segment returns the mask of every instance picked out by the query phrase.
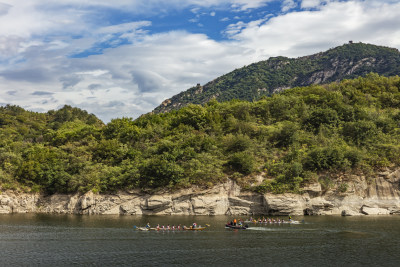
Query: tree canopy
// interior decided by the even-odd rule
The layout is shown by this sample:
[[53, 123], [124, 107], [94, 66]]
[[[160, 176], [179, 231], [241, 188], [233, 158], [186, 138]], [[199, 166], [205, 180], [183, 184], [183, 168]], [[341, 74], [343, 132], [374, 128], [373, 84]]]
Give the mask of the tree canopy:
[[[30, 112], [16, 106], [8, 105], [0, 108], [0, 183], [2, 188], [46, 193], [105, 192], [132, 189], [150, 190], [186, 188], [194, 185], [208, 187], [232, 178], [250, 190], [279, 193], [286, 192], [300, 192], [303, 185], [315, 181], [322, 174], [360, 174], [373, 177], [373, 173], [383, 168], [400, 166], [400, 80], [399, 76], [385, 77], [370, 73], [367, 77], [321, 85], [294, 88], [253, 102], [235, 100], [220, 103], [214, 100], [203, 106], [193, 104], [168, 113], [144, 115], [135, 120], [128, 118], [118, 118], [105, 125], [93, 115], [79, 109], [66, 106], [60, 110], [43, 113]], [[262, 175], [265, 179], [261, 185], [252, 186], [255, 175]]]

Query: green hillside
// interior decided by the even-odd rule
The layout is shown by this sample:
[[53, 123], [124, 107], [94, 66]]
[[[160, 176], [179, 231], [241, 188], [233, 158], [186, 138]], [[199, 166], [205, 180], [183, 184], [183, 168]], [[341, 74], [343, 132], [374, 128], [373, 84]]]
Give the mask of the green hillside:
[[[400, 78], [396, 76], [389, 78], [370, 73], [366, 78], [359, 78], [326, 85], [315, 85], [302, 88], [294, 88], [254, 102], [236, 100], [220, 103], [214, 100], [204, 106], [192, 105], [167, 113], [145, 115], [135, 120], [126, 118], [114, 119], [105, 126], [93, 115], [81, 110], [67, 106], [60, 110], [43, 114], [26, 111], [16, 106], [0, 107], [0, 183], [3, 190], [41, 191], [49, 194], [57, 192], [64, 193], [93, 191], [98, 192], [111, 192], [116, 190], [138, 188], [143, 190], [174, 189], [196, 185], [209, 187], [231, 178], [251, 190], [262, 192], [301, 192], [302, 185], [319, 180], [325, 186], [342, 174], [362, 174], [372, 179], [379, 170], [400, 166]], [[260, 175], [266, 179], [261, 185], [251, 186], [256, 175]], [[344, 183], [341, 190], [347, 190]]]
[[306, 86], [314, 84], [323, 84], [346, 79], [350, 79], [365, 75], [371, 72], [386, 76], [398, 75], [400, 72], [400, 52], [396, 49], [360, 43], [349, 43], [314, 55], [298, 58], [276, 57], [240, 68], [218, 78], [202, 86], [196, 86], [175, 96], [165, 101], [153, 111], [156, 112], [166, 112], [171, 110], [178, 109], [189, 104], [206, 104], [210, 99], [215, 99], [220, 102], [235, 99], [245, 100], [249, 101], [258, 100], [261, 96], [270, 95], [288, 88], [299, 86]]

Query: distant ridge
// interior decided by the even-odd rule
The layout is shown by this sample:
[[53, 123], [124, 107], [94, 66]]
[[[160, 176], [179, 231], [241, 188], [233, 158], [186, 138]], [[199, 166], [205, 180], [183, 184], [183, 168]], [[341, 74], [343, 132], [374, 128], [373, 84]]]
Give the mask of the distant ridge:
[[289, 88], [314, 84], [321, 84], [364, 76], [371, 72], [377, 73], [384, 76], [391, 76], [400, 74], [400, 53], [397, 49], [369, 44], [351, 42], [313, 55], [296, 58], [274, 57], [237, 69], [214, 80], [209, 82], [203, 86], [199, 84], [166, 100], [152, 112], [159, 113], [175, 110], [190, 104], [203, 104], [213, 99], [220, 101], [228, 101], [232, 99], [236, 99], [252, 101], [258, 99], [262, 96], [272, 94]]

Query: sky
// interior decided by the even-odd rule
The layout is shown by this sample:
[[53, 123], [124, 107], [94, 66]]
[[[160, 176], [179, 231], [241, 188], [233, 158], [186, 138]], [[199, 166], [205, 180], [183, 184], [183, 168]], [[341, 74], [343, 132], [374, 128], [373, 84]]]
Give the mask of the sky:
[[287, 0], [281, 1], [269, 0], [114, 0], [0, 0], [0, 105], [17, 105], [32, 111], [43, 112], [69, 105], [83, 109], [97, 116], [106, 123], [116, 118], [128, 117], [135, 118], [151, 111], [163, 101], [198, 84], [204, 84], [237, 68], [275, 56], [299, 57], [316, 53], [353, 41], [400, 48], [400, 0]]

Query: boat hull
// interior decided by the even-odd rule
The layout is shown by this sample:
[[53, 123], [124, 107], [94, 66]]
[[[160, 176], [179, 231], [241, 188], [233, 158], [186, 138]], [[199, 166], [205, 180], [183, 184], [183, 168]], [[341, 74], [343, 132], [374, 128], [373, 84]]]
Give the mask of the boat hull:
[[300, 221], [296, 221], [292, 220], [293, 221], [283, 221], [277, 222], [279, 221], [272, 222], [266, 221], [268, 222], [262, 221], [264, 222], [252, 221], [244, 221], [244, 223], [262, 224], [298, 224], [302, 223]]
[[199, 231], [205, 230], [207, 228], [205, 227], [198, 227], [196, 228], [184, 228], [184, 230]]
[[244, 230], [248, 228], [247, 226], [243, 226], [235, 225], [226, 224], [225, 228], [226, 226], [226, 228], [235, 229], [239, 229]]

